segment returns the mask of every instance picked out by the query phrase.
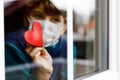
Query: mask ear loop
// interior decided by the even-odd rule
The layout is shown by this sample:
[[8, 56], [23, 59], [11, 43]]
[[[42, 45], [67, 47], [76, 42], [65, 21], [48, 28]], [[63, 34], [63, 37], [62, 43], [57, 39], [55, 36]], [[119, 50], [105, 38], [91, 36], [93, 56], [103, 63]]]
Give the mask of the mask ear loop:
[[28, 17], [27, 19], [29, 23], [29, 25], [28, 29], [31, 30], [32, 28], [32, 22]]
[[[29, 23], [29, 30], [33, 29], [32, 28], [32, 26], [34, 22], [38, 22], [43, 26], [41, 23], [43, 23], [41, 22], [45, 20], [30, 20], [30, 18], [27, 18], [27, 19]], [[43, 28], [43, 27], [42, 26], [42, 28]]]
[[33, 29], [32, 28], [32, 26], [34, 22], [40, 22], [37, 20], [30, 20], [30, 18], [27, 18], [27, 19], [29, 23], [29, 30]]

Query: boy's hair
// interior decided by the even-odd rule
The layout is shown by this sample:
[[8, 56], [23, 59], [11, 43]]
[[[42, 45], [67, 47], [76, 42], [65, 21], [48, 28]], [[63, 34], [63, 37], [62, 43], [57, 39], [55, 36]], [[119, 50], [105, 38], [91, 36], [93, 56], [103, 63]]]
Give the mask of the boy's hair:
[[29, 12], [38, 7], [44, 12], [48, 15], [51, 16], [57, 16], [62, 15], [64, 19], [64, 23], [66, 24], [66, 12], [65, 11], [61, 11], [56, 8], [50, 1], [51, 0], [32, 0], [29, 2], [28, 3], [26, 7], [26, 14], [27, 12], [26, 16], [29, 16], [27, 15], [31, 13]]

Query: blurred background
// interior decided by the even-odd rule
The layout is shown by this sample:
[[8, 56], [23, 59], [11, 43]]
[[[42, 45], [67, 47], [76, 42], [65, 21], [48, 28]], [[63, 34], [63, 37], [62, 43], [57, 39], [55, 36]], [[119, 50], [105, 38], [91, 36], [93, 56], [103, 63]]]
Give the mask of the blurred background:
[[74, 77], [76, 78], [89, 73], [93, 72], [97, 70], [96, 62], [95, 45], [95, 39], [96, 41], [95, 37], [96, 33], [95, 35], [96, 21], [96, 1], [94, 0], [75, 0], [73, 4], [73, 38], [74, 46], [76, 50], [76, 58], [78, 58], [74, 60], [75, 65], [76, 63], [76, 68], [74, 70], [75, 74]]

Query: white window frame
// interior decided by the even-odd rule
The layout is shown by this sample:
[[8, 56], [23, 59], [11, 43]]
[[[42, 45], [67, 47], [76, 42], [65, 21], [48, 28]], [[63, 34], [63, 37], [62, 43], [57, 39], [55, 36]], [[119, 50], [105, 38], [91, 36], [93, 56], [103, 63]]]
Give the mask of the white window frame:
[[0, 76], [1, 74], [0, 80], [5, 80], [5, 66], [4, 59], [5, 61], [4, 56], [4, 24], [3, 19], [4, 21], [4, 17], [3, 13], [4, 13], [3, 0], [0, 0], [0, 6], [1, 4], [0, 11], [0, 26], [1, 24], [0, 29], [0, 58], [1, 56], [0, 65], [1, 63], [0, 68]]

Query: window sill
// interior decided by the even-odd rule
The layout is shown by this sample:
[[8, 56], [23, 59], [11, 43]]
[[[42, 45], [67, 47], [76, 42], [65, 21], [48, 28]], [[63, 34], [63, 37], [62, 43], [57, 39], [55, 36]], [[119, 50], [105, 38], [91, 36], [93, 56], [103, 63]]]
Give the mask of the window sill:
[[82, 80], [120, 80], [120, 73], [119, 73], [109, 70], [102, 72], [95, 75], [87, 78], [85, 79]]

